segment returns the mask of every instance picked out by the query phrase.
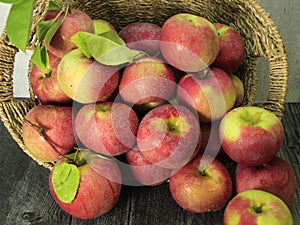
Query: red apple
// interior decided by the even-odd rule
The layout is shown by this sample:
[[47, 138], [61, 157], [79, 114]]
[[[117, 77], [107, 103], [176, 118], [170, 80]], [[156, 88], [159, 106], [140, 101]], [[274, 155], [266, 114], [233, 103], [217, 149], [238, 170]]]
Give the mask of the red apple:
[[281, 158], [277, 156], [269, 162], [265, 164], [253, 167], [254, 166], [246, 166], [239, 164], [237, 165], [235, 173], [235, 188], [237, 193], [243, 192], [243, 191], [251, 189], [256, 189], [266, 191], [275, 195], [283, 200], [286, 204], [290, 204], [292, 201], [296, 191], [296, 176], [294, 170], [288, 162]]
[[79, 111], [75, 119], [75, 128], [77, 136], [83, 145], [96, 152], [112, 156], [120, 155], [132, 148], [136, 142], [136, 134], [139, 122], [136, 113], [128, 106], [122, 103], [114, 102], [100, 102], [102, 103], [84, 105]]
[[79, 49], [75, 49], [66, 54], [61, 60], [58, 66], [57, 74], [59, 85], [64, 92], [71, 98], [76, 101], [80, 103], [92, 103], [100, 101], [104, 101], [110, 97], [113, 92], [114, 92], [118, 85], [120, 75], [119, 68], [115, 66], [107, 66], [97, 62], [92, 58], [87, 58]]
[[220, 124], [220, 138], [222, 142], [222, 146], [224, 150], [231, 159], [243, 165], [254, 166], [260, 165], [268, 162], [272, 160], [278, 152], [283, 142], [283, 125], [279, 118], [274, 114], [262, 108], [255, 106], [246, 106], [233, 109], [224, 116]]
[[140, 22], [135, 22], [131, 23], [124, 27], [123, 27], [119, 33], [120, 37], [124, 40], [128, 47], [132, 49], [142, 51], [147, 53], [151, 56], [153, 56], [157, 55], [160, 51], [160, 43], [159, 41], [160, 37], [161, 27], [153, 23], [148, 22], [144, 22], [138, 21]]
[[105, 20], [101, 19], [94, 19], [93, 21], [94, 29], [94, 33], [97, 34], [101, 34], [111, 30], [116, 31], [115, 27], [109, 22]]
[[76, 142], [73, 130], [72, 117], [72, 107], [66, 106], [42, 105], [38, 105], [30, 110], [26, 115], [22, 128], [22, 135], [24, 144], [31, 155], [36, 159], [46, 162], [51, 162], [56, 161], [60, 159], [62, 155], [66, 154], [72, 151], [76, 144]]
[[145, 57], [137, 60], [130, 64], [124, 69], [122, 77], [119, 86], [119, 93], [122, 99], [127, 102], [141, 108], [151, 109], [152, 108], [162, 104], [171, 97], [174, 92], [176, 83], [174, 73], [169, 66], [162, 61], [156, 58], [150, 57]]
[[137, 145], [140, 150], [142, 155], [150, 162], [158, 165], [158, 166], [170, 169], [177, 169], [182, 167], [193, 158], [198, 151], [201, 143], [201, 138], [199, 122], [194, 113], [185, 107], [178, 105], [165, 104], [154, 108], [145, 115], [140, 123], [137, 133]]
[[201, 144], [200, 148], [199, 153], [200, 154], [208, 155], [212, 157], [218, 157], [222, 158], [225, 154], [222, 148], [221, 147], [221, 142], [219, 138], [219, 125], [220, 121], [216, 120], [211, 123], [202, 123], [200, 124], [201, 130]]
[[163, 183], [169, 178], [171, 174], [171, 170], [159, 166], [150, 162], [142, 155], [140, 150], [136, 147], [129, 150], [125, 153], [126, 162], [127, 162], [133, 175], [134, 179], [132, 179], [131, 185], [146, 185], [155, 186]]
[[[73, 8], [70, 8], [68, 13], [65, 17], [65, 12], [61, 12], [60, 10], [52, 10], [47, 13], [44, 20], [47, 21], [56, 18], [58, 15], [58, 19], [65, 19], [64, 21], [55, 34], [52, 39], [48, 47], [49, 52], [50, 52], [60, 58], [61, 58], [67, 53], [72, 50], [76, 48], [75, 44], [70, 39], [79, 31], [93, 33], [94, 31], [94, 27], [92, 19], [84, 12], [81, 10]], [[59, 15], [57, 14], [62, 13]]]
[[164, 57], [170, 64], [179, 69], [188, 72], [197, 72], [211, 65], [217, 57], [219, 50], [219, 39], [216, 28], [214, 26], [211, 22], [204, 18], [199, 16], [186, 13], [179, 13], [168, 18], [164, 23], [162, 27], [160, 38], [161, 44], [160, 42], [161, 51]]
[[242, 106], [241, 105], [245, 94], [244, 85], [238, 76], [231, 74], [230, 76], [233, 82], [235, 91], [236, 93], [236, 101], [234, 107]]
[[199, 118], [201, 122], [210, 122], [222, 118], [227, 112], [233, 108], [236, 100], [236, 95], [233, 83], [229, 75], [224, 71], [218, 68], [211, 68], [192, 74], [188, 74], [180, 79], [177, 91], [177, 95], [179, 102], [195, 109], [199, 114]]
[[63, 92], [58, 83], [57, 74], [57, 67], [61, 59], [57, 57], [50, 53], [49, 54], [49, 68], [43, 70], [39, 68], [35, 65], [34, 64], [29, 77], [31, 87], [32, 87], [33, 91], [42, 103], [47, 104], [62, 104], [71, 103], [72, 99], [70, 98]]
[[239, 32], [232, 27], [229, 26], [225, 24], [218, 23], [214, 23], [214, 27], [215, 26], [219, 36], [220, 42], [220, 47], [218, 55], [213, 64], [213, 66], [221, 68], [227, 72], [229, 74], [235, 72], [242, 63], [244, 59], [245, 55], [245, 47], [244, 43], [243, 38]]
[[293, 225], [293, 221], [291, 213], [289, 209], [285, 203], [281, 199], [274, 195], [270, 193], [264, 191], [258, 190], [248, 190], [238, 194], [233, 198], [231, 200], [226, 207], [224, 214], [223, 221], [224, 225], [283, 225]]
[[[72, 186], [75, 182], [70, 179], [74, 179], [70, 174], [69, 167], [63, 168], [66, 170], [58, 174], [56, 168], [63, 163], [69, 164], [66, 160], [62, 160], [57, 163], [52, 170], [49, 177], [49, 186], [50, 192], [56, 202], [64, 211], [73, 216], [80, 219], [91, 219], [96, 218], [110, 211], [117, 203], [121, 189], [121, 177], [119, 169], [114, 161], [102, 158], [98, 156], [89, 157], [88, 161], [82, 163], [73, 165], [78, 168], [80, 177], [79, 180], [79, 184], [78, 188]], [[63, 198], [56, 192], [55, 185], [62, 186], [67, 179], [71, 180], [68, 187], [67, 194], [70, 194], [69, 190], [75, 188], [76, 194], [73, 199], [67, 199]], [[56, 177], [60, 176], [58, 180], [65, 179], [58, 183]], [[113, 181], [118, 180], [119, 182]]]
[[197, 213], [215, 211], [219, 210], [225, 207], [231, 196], [232, 192], [232, 180], [227, 170], [223, 164], [214, 158], [208, 157], [202, 157], [198, 156], [176, 173], [170, 178], [170, 191], [175, 201], [184, 209], [191, 212]]

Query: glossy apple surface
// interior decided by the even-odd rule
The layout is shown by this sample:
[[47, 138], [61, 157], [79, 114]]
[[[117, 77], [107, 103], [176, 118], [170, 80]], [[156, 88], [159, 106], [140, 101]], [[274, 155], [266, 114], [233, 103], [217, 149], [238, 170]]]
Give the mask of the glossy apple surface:
[[272, 160], [281, 148], [283, 141], [283, 126], [281, 120], [274, 114], [262, 108], [255, 106], [246, 106], [242, 107], [239, 107], [232, 110], [225, 115], [221, 121], [219, 133], [223, 149], [231, 159], [243, 165], [254, 166], [260, 165], [268, 162]]
[[136, 141], [136, 134], [139, 122], [137, 115], [130, 107], [122, 103], [114, 102], [100, 102], [96, 104], [88, 104], [83, 106], [79, 111], [75, 119], [75, 127], [76, 133], [79, 139], [83, 144], [83, 145], [96, 152], [112, 156], [123, 154], [135, 145]]
[[293, 221], [291, 213], [289, 209], [286, 205], [281, 199], [274, 195], [264, 191], [258, 190], [248, 190], [238, 194], [230, 201], [226, 207], [224, 214], [223, 221], [224, 225], [241, 225], [239, 224], [248, 225], [293, 225]]
[[290, 204], [292, 201], [296, 191], [296, 176], [294, 170], [288, 162], [282, 158], [277, 156], [269, 162], [265, 164], [253, 167], [254, 166], [246, 166], [239, 164], [237, 165], [235, 173], [235, 188], [237, 193], [243, 192], [243, 191], [251, 189], [256, 189], [266, 191], [271, 193], [282, 199], [286, 204]]
[[[53, 162], [59, 160], [61, 156], [72, 151], [76, 144], [72, 120], [73, 116], [72, 107], [66, 106], [42, 105], [38, 105], [30, 110], [26, 115], [22, 128], [22, 135], [24, 143], [27, 149], [33, 157], [39, 160], [46, 162]], [[51, 144], [48, 143], [44, 136], [43, 136], [34, 128], [30, 124], [33, 124], [38, 129], [44, 129], [44, 134]], [[51, 146], [54, 145], [55, 149]]]
[[160, 37], [161, 27], [153, 23], [138, 21], [140, 22], [135, 22], [131, 23], [124, 27], [123, 27], [119, 33], [120, 36], [125, 42], [129, 48], [145, 52], [149, 54], [150, 56], [154, 56], [160, 53], [160, 43], [159, 41]]
[[137, 133], [137, 145], [144, 157], [152, 163], [156, 163], [157, 165], [165, 168], [176, 169], [180, 168], [193, 158], [198, 151], [201, 143], [201, 135], [199, 123], [194, 113], [185, 107], [178, 105], [165, 104], [157, 107], [148, 112], [141, 121]]
[[218, 55], [219, 49], [219, 39], [216, 28], [214, 26], [211, 22], [204, 18], [199, 16], [186, 13], [179, 13], [168, 18], [164, 23], [162, 27], [160, 38], [161, 44], [160, 42], [161, 51], [165, 59], [172, 65], [178, 69], [188, 72], [197, 72], [211, 65]]
[[213, 64], [213, 66], [221, 68], [230, 74], [236, 71], [243, 61], [245, 56], [245, 46], [243, 38], [239, 32], [232, 27], [225, 24], [219, 23], [214, 23], [214, 27], [215, 26], [219, 36], [220, 42], [220, 46], [218, 55]]
[[50, 53], [49, 54], [49, 68], [43, 70], [39, 68], [35, 65], [34, 64], [29, 77], [31, 87], [32, 87], [33, 91], [42, 103], [47, 104], [67, 104], [72, 102], [72, 99], [67, 96], [60, 87], [58, 83], [57, 74], [57, 67], [61, 59], [57, 57]]
[[[110, 211], [116, 204], [120, 195], [121, 190], [121, 177], [119, 169], [114, 161], [101, 158], [96, 156], [97, 157], [90, 158], [87, 163], [77, 166], [79, 170], [80, 176], [80, 180], [78, 189], [74, 200], [70, 203], [66, 203], [60, 200], [54, 189], [52, 179], [53, 174], [51, 171], [49, 178], [49, 186], [50, 192], [54, 199], [57, 203], [64, 211], [73, 216], [80, 219], [91, 219], [96, 218]], [[55, 165], [56, 166], [63, 162], [62, 160]], [[118, 179], [120, 182], [116, 182]]]
[[175, 77], [174, 73], [170, 67], [165, 63], [161, 60], [153, 57], [144, 57], [137, 60], [127, 66], [124, 70], [120, 81], [119, 88], [119, 93], [121, 97], [124, 101], [128, 103], [139, 107], [140, 108], [150, 109], [162, 104], [171, 97], [174, 92], [176, 83], [175, 82]]
[[53, 10], [49, 11], [45, 17], [45, 21], [53, 19], [58, 16], [58, 19], [64, 20], [64, 21], [55, 34], [51, 40], [50, 45], [49, 43], [48, 49], [51, 53], [60, 58], [61, 58], [67, 53], [72, 50], [76, 48], [76, 45], [70, 40], [76, 33], [80, 31], [85, 32], [94, 33], [94, 27], [92, 19], [83, 11], [75, 8], [70, 8], [68, 13], [65, 17], [65, 12], [60, 14], [60, 10]]
[[232, 109], [235, 103], [236, 99], [236, 95], [233, 83], [229, 75], [224, 71], [218, 68], [209, 68], [209, 69], [196, 73], [186, 75], [179, 80], [177, 91], [177, 96], [180, 102], [190, 107], [195, 109], [198, 113], [200, 122], [211, 122], [219, 119], [223, 117], [228, 111]]
[[171, 174], [171, 170], [159, 166], [148, 161], [141, 153], [141, 151], [137, 148], [132, 148], [125, 153], [125, 157], [128, 164], [133, 175], [134, 180], [131, 181], [131, 185], [144, 185], [155, 186], [163, 183], [169, 178]]
[[57, 74], [59, 85], [66, 95], [73, 99], [74, 101], [85, 104], [97, 102], [104, 101], [109, 98], [112, 93], [116, 90], [118, 85], [120, 74], [119, 68], [115, 66], [107, 66], [97, 62], [92, 58], [88, 58], [78, 49], [74, 49], [65, 55], [61, 60], [58, 66], [57, 70]]
[[215, 211], [219, 210], [225, 207], [231, 196], [232, 192], [232, 180], [227, 170], [223, 164], [214, 158], [198, 156], [180, 170], [170, 177], [170, 189], [172, 196], [177, 203], [184, 209], [191, 212], [197, 213]]

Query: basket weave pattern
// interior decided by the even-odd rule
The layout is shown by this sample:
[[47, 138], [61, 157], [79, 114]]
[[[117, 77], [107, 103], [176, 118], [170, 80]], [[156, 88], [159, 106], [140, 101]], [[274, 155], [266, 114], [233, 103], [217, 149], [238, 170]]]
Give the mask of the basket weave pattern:
[[[266, 58], [269, 62], [269, 84], [268, 97], [265, 103], [259, 105], [274, 113], [279, 117], [283, 117], [284, 106], [287, 89], [288, 71], [288, 66], [287, 57], [284, 44], [277, 28], [267, 12], [254, 0], [144, 0], [72, 0], [73, 7], [83, 10], [94, 19], [99, 18], [107, 20], [113, 24], [118, 31], [127, 24], [137, 21], [146, 21], [155, 23], [161, 26], [166, 19], [174, 14], [186, 12], [205, 17], [212, 22], [218, 22], [228, 24], [240, 32], [244, 39], [246, 50], [246, 57], [242, 65], [236, 73], [240, 77], [244, 84], [245, 88], [245, 94], [243, 105], [252, 105], [255, 97], [258, 80], [257, 67], [256, 69], [257, 58], [262, 57]], [[33, 93], [31, 87], [28, 87], [30, 92], [30, 98], [23, 100], [14, 98], [13, 91], [13, 76], [15, 60], [15, 56], [18, 51], [9, 41], [4, 29], [0, 39], [0, 117], [9, 132], [22, 150], [32, 157], [25, 147], [21, 135], [23, 119], [27, 112], [33, 107], [40, 103]], [[42, 20], [46, 13], [49, 4], [49, 0], [38, 0], [36, 4], [31, 32], [31, 40], [28, 46], [28, 50], [32, 50], [36, 42], [35, 35], [37, 23]], [[51, 169], [51, 164], [35, 160], [40, 164]], [[32, 65], [30, 61], [28, 73], [20, 74], [16, 76], [27, 76], [30, 72]]]

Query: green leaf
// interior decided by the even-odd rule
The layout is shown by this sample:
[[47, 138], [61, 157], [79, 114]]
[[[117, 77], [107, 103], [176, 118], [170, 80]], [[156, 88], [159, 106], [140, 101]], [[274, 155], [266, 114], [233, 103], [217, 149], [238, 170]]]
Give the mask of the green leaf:
[[0, 0], [0, 2], [11, 4], [17, 4], [23, 1], [26, 1], [24, 0]]
[[54, 167], [52, 174], [52, 183], [54, 190], [54, 191], [59, 199], [61, 201], [65, 203], [72, 203], [76, 196], [80, 181], [80, 172], [76, 165], [70, 164], [69, 165], [66, 161]]
[[36, 0], [25, 0], [18, 3], [12, 5], [9, 14], [7, 18], [6, 27], [7, 34], [10, 41], [18, 48], [24, 52], [26, 51], [26, 47], [28, 43], [30, 34], [31, 24], [32, 26], [33, 8], [34, 10]]
[[102, 35], [91, 35], [87, 37], [87, 47], [90, 53], [95, 60], [103, 64], [108, 65], [114, 66], [119, 65], [126, 63], [131, 62], [137, 58], [139, 57], [146, 56], [146, 53], [139, 51], [133, 50], [114, 41]]
[[42, 46], [39, 44], [38, 44], [35, 49], [32, 56], [31, 57], [32, 62], [40, 69], [45, 71], [49, 66], [49, 60], [48, 53], [46, 47], [47, 46]]
[[47, 49], [50, 42], [53, 37], [63, 22], [65, 18], [64, 16], [64, 19], [55, 19], [47, 21], [41, 21], [38, 25], [37, 30], [38, 42], [35, 49], [31, 59], [36, 66], [41, 69], [45, 70], [49, 68], [49, 59]]
[[63, 22], [64, 20], [59, 19], [57, 20], [51, 20], [52, 23], [47, 25], [50, 25], [46, 28], [47, 30], [44, 37], [45, 45], [48, 46], [53, 37]]
[[126, 43], [124, 41], [119, 35], [116, 31], [112, 30], [99, 34], [98, 35], [98, 36], [102, 36], [110, 40], [111, 40], [116, 43], [122, 46], [126, 46]]
[[77, 48], [81, 50], [81, 51], [86, 57], [90, 58], [93, 56], [90, 53], [90, 52], [87, 45], [87, 37], [93, 35], [95, 35], [90, 33], [84, 32], [77, 32], [71, 39], [71, 40], [77, 47]]
[[61, 5], [53, 1], [50, 1], [49, 4], [49, 9], [48, 7], [49, 12], [51, 10], [57, 10], [61, 8]]

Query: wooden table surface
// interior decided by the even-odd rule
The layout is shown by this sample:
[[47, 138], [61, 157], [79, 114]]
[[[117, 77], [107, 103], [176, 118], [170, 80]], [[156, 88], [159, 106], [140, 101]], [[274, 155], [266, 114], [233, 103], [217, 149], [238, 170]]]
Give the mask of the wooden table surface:
[[[75, 225], [91, 224], [96, 225], [159, 225], [222, 225], [223, 210], [215, 212], [196, 214], [187, 212], [182, 209], [175, 203], [170, 194], [167, 182], [157, 187], [137, 187], [123, 186], [120, 198], [114, 209], [100, 218], [91, 220], [79, 220], [63, 212], [54, 201], [48, 190], [48, 180], [49, 170], [43, 167], [38, 165], [25, 154], [12, 139], [1, 121], [0, 123], [0, 181], [1, 186], [0, 199], [1, 210], [0, 211], [0, 225], [66, 225], [70, 224]], [[297, 177], [297, 191], [293, 201], [289, 207], [293, 215], [294, 221], [294, 225], [300, 225], [300, 190], [299, 186], [300, 176], [300, 103], [288, 103], [286, 107], [283, 123], [285, 128], [285, 136], [284, 143], [280, 151], [279, 155], [290, 162], [296, 173]]]

